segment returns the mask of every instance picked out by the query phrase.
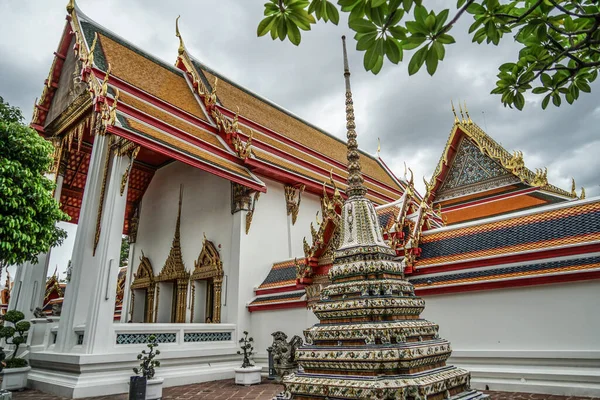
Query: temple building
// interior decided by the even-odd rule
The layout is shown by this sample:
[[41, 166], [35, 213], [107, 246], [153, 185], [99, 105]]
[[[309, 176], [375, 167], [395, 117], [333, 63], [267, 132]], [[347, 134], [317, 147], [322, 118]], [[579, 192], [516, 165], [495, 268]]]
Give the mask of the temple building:
[[[151, 334], [160, 342], [161, 367], [156, 373], [170, 386], [233, 377], [233, 368], [241, 366], [237, 342], [245, 330], [255, 339], [255, 362], [267, 368], [267, 352], [274, 330], [297, 335], [329, 316], [322, 299], [343, 297], [344, 270], [341, 266], [351, 193], [355, 166], [347, 164], [347, 144], [223, 76], [189, 53], [177, 25], [172, 64], [165, 63], [90, 19], [70, 0], [64, 29], [30, 125], [54, 145], [55, 197], [77, 226], [71, 269], [66, 287], [47, 281], [49, 254], [39, 255], [39, 263], [19, 265], [8, 306], [22, 311], [35, 322], [29, 340], [30, 387], [72, 398], [126, 392], [136, 357]], [[366, 276], [365, 280], [390, 280], [391, 292], [382, 294], [400, 303], [414, 302], [410, 321], [423, 325], [422, 333], [403, 331], [389, 343], [413, 349], [436, 342], [438, 355], [395, 360], [408, 369], [393, 374], [448, 368], [448, 381], [435, 387], [436, 400], [470, 391], [466, 370], [471, 371], [470, 387], [600, 396], [600, 344], [597, 340], [600, 272], [600, 200], [557, 188], [548, 182], [546, 170], [526, 168], [522, 153], [509, 153], [478, 127], [461, 106], [439, 164], [424, 193], [417, 192], [411, 170], [398, 179], [380, 158], [352, 148], [360, 158], [360, 202], [367, 209], [356, 226], [370, 226], [386, 264], [400, 266], [396, 276]], [[59, 317], [33, 318], [34, 309], [47, 306], [47, 295], [63, 305]], [[130, 241], [128, 268], [119, 265], [122, 234]], [[318, 362], [308, 360], [314, 373], [322, 372]], [[386, 346], [386, 335], [374, 339], [379, 346]], [[313, 337], [314, 346], [333, 344]], [[397, 315], [407, 316], [405, 306]]]

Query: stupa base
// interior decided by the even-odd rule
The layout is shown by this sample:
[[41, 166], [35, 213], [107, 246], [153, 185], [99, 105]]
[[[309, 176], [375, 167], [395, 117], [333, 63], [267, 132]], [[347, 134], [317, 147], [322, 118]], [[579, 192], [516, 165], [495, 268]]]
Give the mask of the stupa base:
[[297, 400], [312, 399], [367, 399], [390, 400], [472, 400], [487, 399], [488, 395], [469, 389], [470, 375], [468, 371], [451, 366], [447, 366], [416, 374], [406, 375], [368, 377], [362, 376], [342, 376], [298, 373], [287, 376], [284, 380], [286, 398]]

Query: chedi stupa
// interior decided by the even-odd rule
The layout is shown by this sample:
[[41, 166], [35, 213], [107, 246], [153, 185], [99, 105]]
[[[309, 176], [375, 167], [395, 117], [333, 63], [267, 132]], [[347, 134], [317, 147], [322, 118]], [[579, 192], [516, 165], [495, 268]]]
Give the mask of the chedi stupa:
[[367, 190], [363, 184], [357, 139], [345, 41], [342, 37], [344, 45], [344, 73], [346, 85], [346, 102], [348, 179], [347, 198], [342, 209], [340, 246], [335, 253], [333, 265], [328, 274], [332, 283], [322, 291], [320, 299], [312, 309], [321, 322], [303, 332], [308, 343], [297, 350], [296, 357], [301, 368], [300, 372], [284, 377], [284, 398], [303, 399], [332, 399], [458, 400], [485, 399], [489, 397], [469, 388], [470, 372], [445, 364], [451, 353], [450, 343], [438, 336], [438, 325], [419, 318], [425, 304], [423, 299], [415, 296], [413, 285], [404, 278], [402, 261], [395, 260], [396, 254], [384, 240], [374, 205], [365, 196]]

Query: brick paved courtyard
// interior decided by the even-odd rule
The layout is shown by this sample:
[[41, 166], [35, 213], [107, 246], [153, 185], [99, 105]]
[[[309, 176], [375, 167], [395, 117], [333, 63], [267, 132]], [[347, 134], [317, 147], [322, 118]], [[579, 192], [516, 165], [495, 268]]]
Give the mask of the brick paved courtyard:
[[[202, 399], [211, 400], [240, 400], [244, 399], [261, 400], [271, 400], [273, 396], [282, 390], [282, 386], [274, 384], [267, 380], [263, 380], [263, 384], [249, 387], [238, 386], [234, 384], [234, 380], [222, 380], [184, 386], [165, 388], [163, 392], [163, 400], [173, 400], [177, 399], [186, 400]], [[493, 400], [600, 400], [600, 398], [592, 398], [569, 396], [571, 397], [549, 395], [522, 393], [498, 392], [488, 392]], [[31, 390], [27, 390], [22, 392], [13, 392], [13, 400], [62, 400], [63, 398], [58, 397]], [[126, 394], [98, 397], [93, 398], [93, 400], [127, 400], [128, 396]]]

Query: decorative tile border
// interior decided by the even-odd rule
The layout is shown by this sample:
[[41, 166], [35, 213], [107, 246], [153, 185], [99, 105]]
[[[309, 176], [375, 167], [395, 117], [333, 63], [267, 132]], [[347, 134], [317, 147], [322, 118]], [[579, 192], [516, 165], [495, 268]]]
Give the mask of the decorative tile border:
[[228, 341], [232, 340], [232, 332], [197, 332], [195, 333], [184, 333], [184, 342], [211, 342]]
[[116, 345], [129, 344], [143, 344], [147, 343], [150, 336], [155, 335], [157, 343], [176, 343], [176, 333], [119, 333], [116, 337]]

